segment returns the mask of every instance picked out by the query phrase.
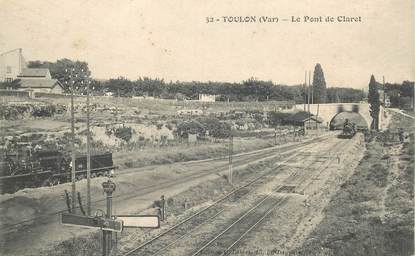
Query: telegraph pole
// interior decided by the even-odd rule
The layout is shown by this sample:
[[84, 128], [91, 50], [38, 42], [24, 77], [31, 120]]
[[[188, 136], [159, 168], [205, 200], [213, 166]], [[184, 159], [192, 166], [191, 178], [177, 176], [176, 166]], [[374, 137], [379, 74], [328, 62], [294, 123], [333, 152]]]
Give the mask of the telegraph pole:
[[232, 182], [233, 176], [232, 162], [233, 148], [233, 136], [231, 133], [230, 137], [229, 150], [229, 172], [228, 177], [229, 175], [228, 180], [229, 184], [233, 185], [233, 180]]
[[308, 124], [309, 122], [309, 129], [311, 125], [310, 122], [311, 116], [310, 107], [310, 103], [312, 96], [311, 94], [311, 98], [310, 95], [310, 90], [312, 94], [311, 88], [311, 71], [309, 71], [309, 76], [308, 78], [309, 82], [308, 86], [309, 90], [308, 107], [309, 117]]
[[314, 86], [315, 85], [311, 84], [311, 72], [310, 70], [309, 77], [310, 81], [309, 83], [311, 87], [311, 104], [314, 104]]
[[116, 104], [116, 122], [118, 122], [118, 108], [119, 94], [119, 89], [117, 89], [117, 96], [115, 102], [116, 102], [115, 106]]
[[307, 77], [307, 71], [305, 71], [305, 79], [303, 88], [304, 90], [304, 99], [303, 97], [304, 103], [304, 111], [306, 111], [307, 95], [306, 91]]
[[72, 156], [71, 162], [72, 168], [71, 172], [72, 192], [71, 190], [72, 197], [71, 204], [72, 202], [71, 208], [72, 206], [72, 213], [76, 213], [76, 165], [75, 161], [76, 157], [75, 152], [75, 142], [74, 113], [74, 83], [73, 76], [74, 68], [70, 68], [70, 76], [71, 96], [71, 138], [72, 136], [71, 144], [71, 148], [72, 152], [71, 156]]
[[91, 183], [90, 178], [91, 180], [91, 166], [90, 145], [90, 103], [89, 99], [90, 89], [90, 81], [88, 78], [86, 82], [87, 90], [87, 118], [87, 144], [86, 142], [87, 150], [87, 215], [90, 216], [91, 214], [91, 194], [90, 189]]
[[385, 102], [386, 98], [385, 85], [385, 78], [383, 75], [383, 103], [385, 108], [386, 106]]
[[310, 70], [309, 72], [309, 80], [308, 78], [309, 82], [307, 88], [307, 100], [308, 108], [308, 112], [310, 112]]

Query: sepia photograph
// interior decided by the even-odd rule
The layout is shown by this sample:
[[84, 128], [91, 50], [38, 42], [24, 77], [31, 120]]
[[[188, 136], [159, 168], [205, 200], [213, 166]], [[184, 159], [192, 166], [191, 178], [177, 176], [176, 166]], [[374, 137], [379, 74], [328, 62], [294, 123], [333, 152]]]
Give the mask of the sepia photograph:
[[357, 1], [309, 0], [221, 0], [128, 0], [0, 0], [0, 256], [139, 256], [161, 255], [184, 256], [220, 255], [265, 256], [414, 256], [415, 46], [415, 2], [410, 0]]

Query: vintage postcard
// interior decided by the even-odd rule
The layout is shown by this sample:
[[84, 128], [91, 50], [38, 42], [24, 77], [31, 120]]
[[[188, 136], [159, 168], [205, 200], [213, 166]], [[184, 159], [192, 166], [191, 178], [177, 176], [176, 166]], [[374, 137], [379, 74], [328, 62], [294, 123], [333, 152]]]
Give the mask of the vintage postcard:
[[0, 255], [90, 256], [139, 255], [280, 255], [351, 255], [414, 255], [414, 221], [415, 43], [414, 2], [409, 0], [360, 1], [216, 0], [125, 0], [0, 0]]

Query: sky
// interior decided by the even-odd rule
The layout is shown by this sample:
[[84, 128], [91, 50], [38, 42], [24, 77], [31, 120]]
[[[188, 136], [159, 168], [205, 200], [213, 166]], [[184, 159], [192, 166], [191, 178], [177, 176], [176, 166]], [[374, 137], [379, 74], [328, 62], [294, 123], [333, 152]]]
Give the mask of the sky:
[[[162, 78], [167, 81], [219, 81], [238, 82], [253, 77], [263, 80], [270, 80], [278, 84], [301, 84], [305, 80], [304, 71], [313, 70], [316, 63], [322, 64], [328, 86], [367, 88], [371, 74], [381, 81], [383, 75], [387, 82], [401, 82], [405, 80], [415, 80], [415, 61], [414, 8], [412, 0], [351, 0], [347, 1], [319, 0], [265, 0], [261, 1], [249, 0], [126, 0], [122, 1], [116, 0], [0, 0], [0, 52], [22, 47], [25, 60], [42, 60], [55, 61], [61, 58], [77, 59], [88, 62], [93, 77], [104, 79], [122, 76], [132, 79], [144, 76]], [[267, 16], [280, 18], [277, 23], [226, 23], [222, 22], [206, 23], [206, 17], [220, 18], [224, 16]], [[342, 16], [361, 17], [361, 23], [291, 23], [291, 16], [334, 17]]]

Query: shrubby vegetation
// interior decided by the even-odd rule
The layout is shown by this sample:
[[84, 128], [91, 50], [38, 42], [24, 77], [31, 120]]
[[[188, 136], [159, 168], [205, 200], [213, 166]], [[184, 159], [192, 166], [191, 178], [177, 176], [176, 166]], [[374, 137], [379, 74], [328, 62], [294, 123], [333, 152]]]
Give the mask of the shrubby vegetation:
[[327, 102], [330, 103], [335, 103], [339, 102], [346, 103], [355, 103], [359, 102], [363, 100], [365, 96], [365, 93], [361, 90], [351, 88], [333, 87], [329, 87], [331, 88], [327, 88]]
[[43, 104], [39, 105], [35, 104], [22, 104], [18, 105], [0, 104], [0, 120], [12, 120], [30, 117], [50, 117], [57, 113], [62, 113], [66, 111], [65, 107], [60, 105], [47, 105]]
[[116, 137], [125, 141], [128, 142], [131, 140], [133, 133], [133, 131], [131, 127], [122, 126], [122, 127], [113, 128], [109, 129], [106, 130], [106, 133], [108, 136], [113, 135]]
[[[405, 80], [402, 84], [390, 83], [385, 83], [385, 91], [390, 98], [391, 103], [391, 107], [405, 109], [410, 109], [413, 98], [414, 92], [414, 82], [406, 81]], [[382, 88], [383, 86], [382, 84], [378, 83], [378, 88]]]
[[207, 117], [199, 118], [195, 120], [186, 120], [177, 124], [177, 133], [180, 137], [187, 138], [189, 134], [196, 134], [201, 137], [207, 136], [208, 135], [215, 138], [228, 138], [231, 134], [231, 126], [228, 122], [222, 121], [216, 118]]

